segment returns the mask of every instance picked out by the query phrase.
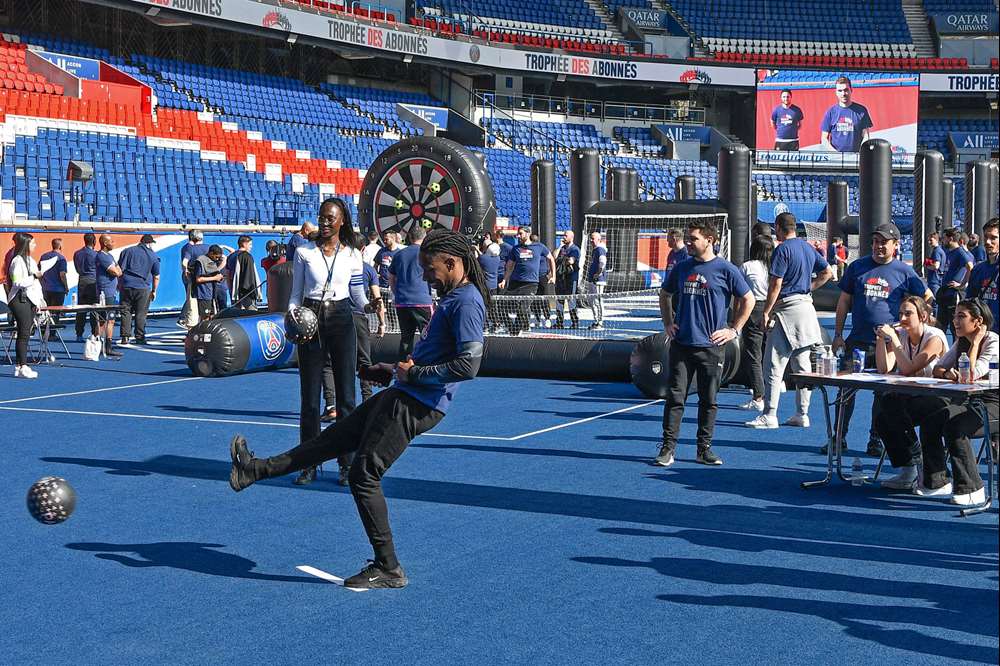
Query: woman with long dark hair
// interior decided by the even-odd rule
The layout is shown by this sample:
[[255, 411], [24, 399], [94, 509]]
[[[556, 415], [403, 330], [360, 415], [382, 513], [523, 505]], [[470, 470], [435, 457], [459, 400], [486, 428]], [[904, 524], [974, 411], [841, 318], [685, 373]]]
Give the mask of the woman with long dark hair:
[[37, 378], [38, 374], [27, 364], [27, 353], [30, 336], [35, 320], [37, 309], [44, 306], [43, 292], [39, 280], [41, 276], [40, 268], [31, 255], [36, 246], [32, 234], [19, 232], [14, 237], [14, 251], [9, 270], [11, 281], [11, 288], [8, 297], [8, 304], [17, 325], [16, 352], [14, 377], [30, 379]]
[[369, 377], [385, 384], [394, 375], [395, 383], [363, 403], [356, 411], [325, 430], [318, 437], [284, 453], [264, 459], [255, 458], [243, 437], [235, 436], [230, 445], [232, 464], [229, 483], [238, 492], [258, 481], [312, 466], [348, 452], [356, 452], [348, 481], [362, 522], [374, 552], [374, 559], [357, 574], [344, 580], [344, 586], [357, 589], [406, 587], [408, 580], [397, 558], [380, 481], [391, 465], [404, 453], [412, 439], [434, 427], [445, 417], [460, 382], [475, 378], [482, 360], [484, 320], [491, 294], [469, 239], [443, 228], [429, 233], [419, 251], [425, 280], [437, 290], [440, 300], [421, 339], [416, 343], [412, 357], [393, 366], [381, 363], [371, 367]]
[[762, 365], [766, 329], [763, 314], [767, 299], [771, 261], [774, 249], [774, 239], [769, 235], [757, 235], [753, 240], [750, 247], [749, 260], [742, 264], [741, 269], [757, 302], [743, 329], [741, 343], [742, 364], [747, 373], [747, 377], [752, 394], [750, 401], [740, 407], [744, 409], [763, 411], [765, 389]]
[[[300, 383], [300, 443], [319, 436], [321, 415], [320, 403], [324, 362], [328, 361], [332, 369], [335, 387], [337, 420], [343, 419], [356, 408], [355, 375], [356, 369], [357, 341], [351, 304], [352, 277], [359, 283], [363, 270], [362, 254], [355, 249], [356, 239], [348, 207], [341, 198], [329, 198], [321, 204], [318, 219], [319, 228], [312, 242], [298, 247], [293, 259], [293, 280], [289, 308], [303, 306], [316, 313], [319, 325], [318, 333], [311, 341], [297, 345]], [[315, 479], [316, 467], [306, 467], [295, 481], [297, 485], [308, 484]], [[341, 479], [346, 481], [352, 456], [345, 454], [339, 458]]]

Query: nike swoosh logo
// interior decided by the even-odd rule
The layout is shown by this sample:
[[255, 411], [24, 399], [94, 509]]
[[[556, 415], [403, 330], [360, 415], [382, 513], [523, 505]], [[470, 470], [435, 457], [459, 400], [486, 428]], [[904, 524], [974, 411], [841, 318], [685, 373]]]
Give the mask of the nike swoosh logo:
[[377, 580], [378, 580], [379, 576], [374, 577], [368, 578], [368, 582], [373, 582]]

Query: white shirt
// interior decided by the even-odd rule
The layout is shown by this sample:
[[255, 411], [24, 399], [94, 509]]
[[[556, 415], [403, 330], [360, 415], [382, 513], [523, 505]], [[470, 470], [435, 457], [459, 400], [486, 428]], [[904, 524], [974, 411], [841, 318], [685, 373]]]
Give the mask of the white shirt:
[[362, 260], [370, 265], [374, 265], [374, 260], [376, 255], [382, 246], [375, 242], [367, 244], [362, 252]]
[[[929, 325], [924, 325], [924, 330], [920, 341], [915, 346], [910, 342], [908, 332], [901, 327], [896, 327], [895, 330], [900, 340], [900, 345], [904, 356], [911, 362], [926, 346], [931, 339], [935, 338], [940, 339], [943, 344], [943, 347], [946, 351], [949, 345], [944, 332], [940, 329]], [[921, 376], [928, 377], [932, 376], [933, 370], [939, 361], [940, 357], [929, 362], [917, 376]], [[896, 354], [900, 353], [897, 349]], [[896, 370], [898, 373], [898, 365]]]
[[756, 260], [751, 260], [742, 264], [741, 269], [746, 277], [752, 293], [757, 302], [762, 303], [766, 301], [769, 285], [769, 272], [768, 268], [762, 261]]
[[328, 257], [312, 242], [297, 248], [293, 261], [293, 280], [289, 306], [300, 306], [305, 299], [338, 301], [349, 297], [351, 276], [363, 274], [363, 263], [361, 253], [354, 249], [340, 246], [334, 254]]
[[34, 260], [29, 257], [30, 267], [21, 256], [15, 256], [11, 263], [10, 269], [12, 284], [11, 292], [8, 296], [8, 302], [12, 301], [20, 291], [24, 290], [29, 300], [37, 307], [41, 307], [45, 304], [41, 284], [35, 273], [39, 268]]
[[[989, 375], [989, 363], [1000, 360], [1000, 339], [995, 332], [989, 331], [984, 339], [974, 369], [974, 379], [981, 379]], [[938, 361], [938, 366], [947, 369], [957, 369], [958, 361], [960, 357], [958, 350], [958, 344], [956, 341]]]

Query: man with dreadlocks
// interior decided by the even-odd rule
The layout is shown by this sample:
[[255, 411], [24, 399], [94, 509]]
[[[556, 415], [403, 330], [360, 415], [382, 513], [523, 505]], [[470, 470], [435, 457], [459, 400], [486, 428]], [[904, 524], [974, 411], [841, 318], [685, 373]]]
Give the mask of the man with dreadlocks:
[[237, 492], [263, 479], [281, 476], [319, 464], [350, 452], [355, 454], [348, 481], [363, 524], [374, 551], [374, 559], [357, 574], [344, 581], [346, 588], [403, 588], [408, 582], [396, 556], [380, 479], [414, 438], [432, 428], [445, 417], [459, 382], [475, 378], [482, 358], [484, 318], [490, 297], [485, 278], [469, 241], [459, 234], [441, 229], [430, 232], [422, 243], [419, 258], [425, 280], [434, 287], [441, 299], [411, 357], [394, 365], [376, 364], [362, 378], [387, 385], [392, 375], [396, 375], [391, 387], [377, 394], [317, 436], [284, 453], [265, 459], [255, 458], [241, 435], [233, 438], [230, 448], [232, 463], [230, 485]]

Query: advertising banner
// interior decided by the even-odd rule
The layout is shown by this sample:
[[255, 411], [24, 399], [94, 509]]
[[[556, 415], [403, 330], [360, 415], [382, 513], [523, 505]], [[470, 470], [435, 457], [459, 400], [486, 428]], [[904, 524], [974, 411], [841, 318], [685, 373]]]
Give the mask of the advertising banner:
[[1000, 136], [997, 132], [991, 133], [979, 133], [949, 132], [949, 140], [954, 152], [983, 152], [1000, 149]]
[[[892, 145], [894, 153], [912, 153], [916, 152], [919, 88], [917, 75], [910, 73], [849, 73], [770, 70], [759, 82], [757, 92], [756, 145], [758, 150], [810, 154], [802, 158], [804, 162], [823, 161], [836, 162], [841, 160], [838, 154], [856, 153], [864, 141], [871, 138], [885, 139]], [[829, 159], [812, 157], [812, 153], [835, 155]], [[792, 162], [799, 158], [789, 157]]]
[[997, 35], [999, 31], [1000, 21], [996, 12], [988, 12], [956, 11], [947, 13], [932, 14], [931, 18], [938, 34], [944, 36], [966, 36]]
[[967, 73], [959, 74], [921, 73], [920, 78], [920, 90], [928, 92], [981, 93], [995, 93], [1000, 92], [1000, 76], [996, 73]]
[[94, 80], [100, 80], [100, 61], [81, 57], [57, 53], [53, 53], [44, 51], [35, 51], [36, 54], [60, 68], [81, 79]]
[[356, 22], [285, 6], [277, 7], [252, 0], [125, 0], [146, 7], [151, 6], [288, 33], [351, 46], [379, 50], [399, 56], [408, 54], [454, 63], [517, 71], [617, 80], [753, 87], [756, 73], [750, 68], [703, 66], [646, 61], [634, 61], [566, 54], [527, 51], [430, 36], [422, 31]]

